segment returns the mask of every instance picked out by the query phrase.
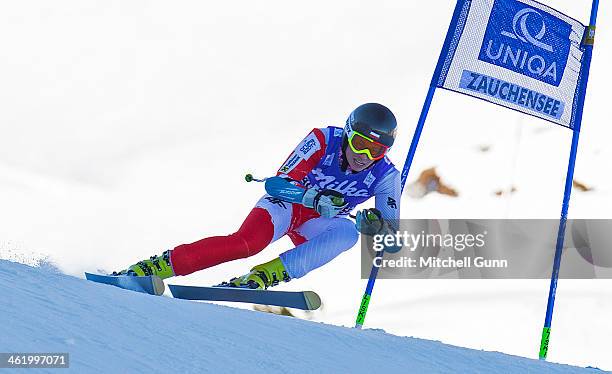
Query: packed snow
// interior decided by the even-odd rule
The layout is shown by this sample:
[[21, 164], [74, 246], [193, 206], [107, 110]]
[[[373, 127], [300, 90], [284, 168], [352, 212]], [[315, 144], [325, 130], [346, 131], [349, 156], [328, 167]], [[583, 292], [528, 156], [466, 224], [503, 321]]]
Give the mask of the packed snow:
[[[56, 272], [51, 266], [41, 268], [0, 260], [0, 287], [5, 290], [0, 310], [4, 322], [0, 326], [0, 352], [42, 352], [69, 353], [69, 371], [76, 373], [116, 372], [121, 373], [271, 373], [369, 373], [373, 372], [398, 373], [584, 373], [597, 371], [496, 353], [456, 347], [433, 341], [392, 335], [376, 329], [358, 330], [302, 320], [294, 318], [210, 304], [146, 295], [88, 281]], [[59, 369], [40, 369], [55, 373]]]

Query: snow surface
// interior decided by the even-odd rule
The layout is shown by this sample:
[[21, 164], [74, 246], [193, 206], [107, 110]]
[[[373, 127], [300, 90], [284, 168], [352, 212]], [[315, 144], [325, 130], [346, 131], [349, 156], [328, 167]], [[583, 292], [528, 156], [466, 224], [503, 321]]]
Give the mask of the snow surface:
[[[433, 341], [390, 335], [381, 330], [358, 330], [264, 313], [131, 292], [54, 272], [52, 268], [37, 268], [0, 259], [0, 288], [6, 290], [0, 310], [4, 322], [0, 324], [0, 352], [66, 352], [70, 354], [70, 372], [81, 373], [103, 372], [132, 373], [231, 373], [304, 373], [308, 372], [335, 373], [532, 373], [562, 373], [601, 372], [496, 353], [460, 348]], [[57, 373], [59, 369], [45, 369]]]

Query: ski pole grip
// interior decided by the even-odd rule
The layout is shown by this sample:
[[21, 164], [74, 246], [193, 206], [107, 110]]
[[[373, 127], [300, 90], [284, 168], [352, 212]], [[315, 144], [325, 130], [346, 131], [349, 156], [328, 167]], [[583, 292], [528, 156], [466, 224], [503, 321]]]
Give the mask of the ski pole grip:
[[332, 198], [331, 199], [333, 204], [337, 206], [341, 206], [344, 205], [344, 197], [342, 196], [332, 196]]

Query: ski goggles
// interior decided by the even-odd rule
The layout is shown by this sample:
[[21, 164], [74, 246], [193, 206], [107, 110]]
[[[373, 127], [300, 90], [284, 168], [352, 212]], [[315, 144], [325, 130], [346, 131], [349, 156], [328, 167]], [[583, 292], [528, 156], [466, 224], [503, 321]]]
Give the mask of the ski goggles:
[[357, 154], [366, 154], [370, 160], [376, 161], [384, 157], [386, 153], [390, 147], [384, 145], [367, 137], [359, 132], [353, 130], [352, 133], [348, 139], [348, 143], [352, 151]]

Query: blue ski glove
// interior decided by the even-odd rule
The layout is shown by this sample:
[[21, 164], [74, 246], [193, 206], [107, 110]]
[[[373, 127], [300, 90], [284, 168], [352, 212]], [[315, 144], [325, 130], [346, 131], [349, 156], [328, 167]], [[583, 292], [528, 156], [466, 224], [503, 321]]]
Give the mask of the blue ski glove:
[[356, 221], [355, 225], [357, 230], [361, 233], [365, 235], [371, 236], [382, 233], [384, 225], [384, 220], [380, 211], [374, 208], [360, 210], [356, 215]]
[[[394, 235], [398, 231], [392, 227], [393, 225], [383, 219], [381, 212], [375, 208], [369, 208], [358, 212], [356, 215], [356, 221], [355, 225], [357, 230], [362, 234], [370, 236], [379, 235]], [[403, 249], [401, 245], [394, 244], [390, 246], [385, 246], [384, 251], [391, 253], [396, 253]]]
[[326, 189], [319, 191], [313, 188], [307, 190], [303, 195], [302, 204], [306, 207], [315, 209], [323, 218], [330, 218], [334, 217], [342, 211], [348, 204], [344, 200], [344, 196], [340, 193], [334, 190]]

